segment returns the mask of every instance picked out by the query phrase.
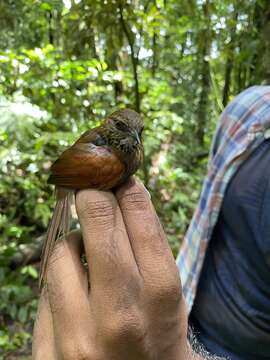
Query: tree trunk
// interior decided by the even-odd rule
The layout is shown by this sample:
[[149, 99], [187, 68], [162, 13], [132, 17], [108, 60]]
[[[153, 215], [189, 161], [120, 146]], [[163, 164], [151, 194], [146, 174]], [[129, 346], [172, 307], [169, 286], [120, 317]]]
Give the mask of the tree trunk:
[[53, 25], [53, 15], [52, 11], [48, 11], [48, 36], [49, 44], [53, 45], [54, 43]]
[[255, 4], [253, 18], [253, 28], [256, 29], [256, 38], [259, 39], [258, 46], [254, 53], [252, 61], [250, 67], [250, 74], [249, 85], [260, 83], [263, 81], [267, 80], [267, 77], [270, 76], [269, 66], [270, 44], [269, 38], [270, 22], [270, 7], [269, 0], [263, 0], [259, 1], [257, 0]]
[[201, 66], [201, 72], [202, 76], [201, 81], [201, 91], [198, 105], [197, 116], [198, 125], [197, 126], [197, 139], [200, 146], [204, 146], [204, 133], [207, 120], [208, 96], [210, 89], [210, 67], [208, 58], [210, 53], [211, 45], [211, 36], [210, 32], [211, 30], [210, 25], [209, 4], [209, 0], [205, 0], [207, 1], [203, 4], [203, 13], [206, 20], [205, 27], [201, 32], [199, 40], [202, 43], [198, 45], [201, 46], [201, 57], [202, 61]]
[[235, 45], [236, 33], [236, 29], [238, 17], [238, 12], [235, 8], [234, 15], [234, 21], [233, 26], [231, 30], [230, 37], [230, 42], [227, 49], [227, 57], [225, 69], [225, 79], [224, 83], [223, 94], [222, 103], [225, 108], [227, 104], [228, 103], [230, 91], [231, 77], [232, 72], [234, 63], [234, 53]]
[[156, 71], [156, 70], [158, 66], [157, 55], [157, 36], [156, 32], [154, 32], [152, 40], [152, 52], [153, 50], [152, 63], [151, 69], [152, 71], [152, 76], [154, 79]]
[[134, 38], [131, 33], [129, 26], [126, 22], [124, 18], [123, 11], [123, 7], [121, 3], [119, 6], [120, 18], [120, 20], [123, 30], [128, 42], [131, 54], [131, 59], [133, 74], [134, 82], [135, 102], [135, 108], [137, 112], [140, 112], [140, 99], [139, 88], [138, 69], [137, 71], [138, 63], [138, 59], [135, 53], [134, 44]]
[[[116, 48], [116, 50], [111, 53], [113, 54], [107, 55], [106, 54], [107, 62], [109, 70], [115, 71], [119, 71], [117, 62], [118, 58], [118, 51]], [[118, 98], [123, 94], [124, 90], [123, 82], [120, 80], [114, 80], [114, 96], [116, 104], [118, 102]], [[108, 42], [107, 47], [111, 46], [110, 45]]]

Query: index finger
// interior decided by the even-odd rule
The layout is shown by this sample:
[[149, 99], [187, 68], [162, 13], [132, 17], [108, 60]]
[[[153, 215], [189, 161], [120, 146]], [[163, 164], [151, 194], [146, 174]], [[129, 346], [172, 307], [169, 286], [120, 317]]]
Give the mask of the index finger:
[[98, 290], [102, 290], [102, 293], [111, 289], [121, 288], [130, 281], [131, 274], [138, 275], [138, 271], [126, 231], [119, 206], [114, 195], [110, 192], [100, 191], [87, 189], [79, 191], [76, 197], [76, 206], [83, 236], [84, 244], [89, 270], [90, 284], [92, 297], [96, 294]]

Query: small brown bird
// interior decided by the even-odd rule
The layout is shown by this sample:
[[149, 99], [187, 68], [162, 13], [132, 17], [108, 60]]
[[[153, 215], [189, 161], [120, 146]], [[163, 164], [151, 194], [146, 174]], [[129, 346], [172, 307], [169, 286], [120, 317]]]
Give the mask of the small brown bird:
[[69, 231], [70, 207], [73, 194], [75, 190], [91, 188], [102, 190], [109, 190], [126, 181], [130, 176], [136, 172], [142, 162], [143, 156], [143, 147], [141, 138], [143, 129], [143, 121], [140, 115], [135, 111], [128, 109], [123, 109], [113, 113], [107, 118], [103, 122], [100, 126], [87, 131], [69, 148], [63, 152], [51, 167], [51, 174], [47, 182], [56, 185], [56, 204], [52, 218], [48, 229], [47, 236], [43, 249], [41, 259], [41, 267], [39, 285], [42, 286], [46, 276], [48, 261], [56, 241]]

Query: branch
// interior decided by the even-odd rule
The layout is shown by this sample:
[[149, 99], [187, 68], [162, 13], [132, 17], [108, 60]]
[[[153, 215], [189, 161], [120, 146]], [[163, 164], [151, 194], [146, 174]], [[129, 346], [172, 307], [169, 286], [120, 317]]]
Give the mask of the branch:
[[135, 107], [136, 111], [140, 113], [140, 105], [139, 84], [138, 75], [137, 71], [138, 59], [135, 54], [134, 47], [134, 41], [131, 34], [129, 27], [124, 18], [123, 11], [123, 7], [121, 3], [119, 3], [119, 8], [120, 20], [121, 26], [122, 24], [123, 31], [127, 39], [130, 48], [131, 56], [131, 60], [132, 64], [134, 81], [135, 85]]
[[[47, 235], [48, 234], [44, 233], [36, 239], [34, 243], [28, 244], [18, 245], [18, 249], [16, 254], [10, 258], [8, 265], [9, 269], [15, 269], [20, 267], [23, 266], [36, 263], [40, 261], [43, 245], [46, 240]], [[71, 231], [77, 228], [77, 220], [73, 219], [70, 227], [70, 231]]]
[[36, 239], [35, 243], [27, 244], [28, 245], [19, 246], [17, 252], [10, 260], [10, 261], [8, 265], [10, 269], [15, 269], [19, 267], [35, 263], [40, 261], [40, 258], [42, 250], [43, 242], [45, 241], [46, 235], [47, 234], [42, 235]]

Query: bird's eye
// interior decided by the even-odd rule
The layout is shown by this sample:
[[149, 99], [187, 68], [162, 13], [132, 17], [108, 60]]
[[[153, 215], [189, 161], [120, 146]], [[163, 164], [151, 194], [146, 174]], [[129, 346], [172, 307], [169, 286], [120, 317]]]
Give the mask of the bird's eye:
[[116, 121], [118, 122], [115, 122], [115, 126], [118, 130], [123, 131], [127, 131], [128, 128], [126, 124], [120, 121]]

